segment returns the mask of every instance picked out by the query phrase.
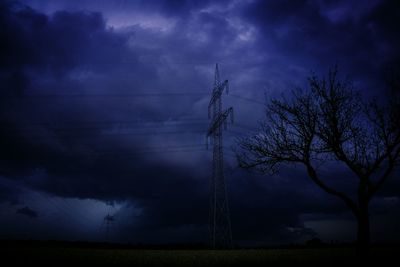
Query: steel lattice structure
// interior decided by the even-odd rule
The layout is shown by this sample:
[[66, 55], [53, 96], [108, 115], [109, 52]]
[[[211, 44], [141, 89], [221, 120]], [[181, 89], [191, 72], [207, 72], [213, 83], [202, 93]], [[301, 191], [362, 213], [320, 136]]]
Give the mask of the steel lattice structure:
[[212, 248], [233, 248], [230, 217], [228, 201], [227, 191], [224, 173], [223, 154], [223, 147], [222, 124], [226, 130], [228, 117], [229, 115], [233, 124], [233, 108], [231, 107], [223, 111], [222, 110], [222, 93], [225, 88], [227, 94], [228, 92], [228, 79], [221, 83], [220, 81], [218, 65], [216, 63], [214, 85], [211, 99], [209, 103], [208, 110], [209, 116], [212, 120], [207, 133], [207, 140], [210, 136], [213, 141], [213, 160], [212, 177], [210, 185], [210, 244]]

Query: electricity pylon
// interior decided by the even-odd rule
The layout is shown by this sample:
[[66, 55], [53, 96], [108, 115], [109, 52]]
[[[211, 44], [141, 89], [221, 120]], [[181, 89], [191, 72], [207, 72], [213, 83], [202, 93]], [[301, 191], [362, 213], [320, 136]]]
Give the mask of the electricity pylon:
[[222, 100], [221, 98], [224, 88], [228, 94], [228, 79], [221, 83], [220, 81], [218, 65], [216, 63], [214, 85], [210, 102], [208, 108], [208, 115], [212, 120], [207, 133], [207, 139], [212, 136], [213, 144], [213, 163], [210, 196], [210, 244], [212, 248], [233, 248], [230, 217], [227, 192], [224, 174], [223, 155], [222, 125], [227, 129], [227, 119], [229, 115], [233, 124], [233, 108], [231, 107], [223, 111], [222, 110]]
[[105, 226], [105, 238], [106, 242], [110, 242], [110, 231], [115, 221], [114, 215], [107, 214], [104, 218], [103, 224], [104, 222]]
[[113, 205], [112, 202], [107, 202], [108, 207], [108, 211], [106, 216], [105, 216], [101, 225], [100, 228], [101, 232], [103, 229], [105, 236], [104, 240], [105, 242], [109, 242], [111, 241], [110, 236], [111, 229], [114, 225], [115, 221], [115, 215], [111, 215], [111, 210]]

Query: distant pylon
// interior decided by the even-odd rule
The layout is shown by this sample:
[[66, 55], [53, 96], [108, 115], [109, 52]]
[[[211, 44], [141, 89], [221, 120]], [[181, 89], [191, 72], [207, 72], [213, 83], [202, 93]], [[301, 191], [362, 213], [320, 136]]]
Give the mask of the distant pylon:
[[115, 222], [115, 216], [110, 214], [111, 212], [112, 203], [108, 203], [109, 208], [106, 216], [105, 216], [101, 225], [101, 230], [104, 231], [104, 241], [106, 242], [110, 242], [110, 234]]
[[107, 214], [104, 218], [105, 230], [105, 240], [108, 242], [110, 242], [110, 232], [113, 225], [115, 221], [114, 215]]
[[212, 248], [233, 248], [231, 227], [227, 191], [224, 174], [222, 126], [223, 123], [225, 130], [227, 126], [227, 117], [230, 116], [233, 124], [233, 108], [231, 107], [223, 111], [222, 110], [222, 101], [221, 96], [224, 88], [228, 94], [228, 79], [221, 83], [219, 73], [218, 65], [216, 63], [214, 85], [212, 95], [208, 108], [208, 115], [212, 120], [207, 133], [207, 140], [211, 135], [213, 142], [213, 161], [212, 176], [210, 186], [210, 236], [210, 244]]

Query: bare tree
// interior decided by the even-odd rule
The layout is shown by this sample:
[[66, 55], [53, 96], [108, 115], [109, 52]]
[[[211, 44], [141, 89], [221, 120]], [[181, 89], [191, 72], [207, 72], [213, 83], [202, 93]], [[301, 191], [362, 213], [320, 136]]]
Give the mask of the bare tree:
[[[282, 164], [299, 164], [303, 165], [312, 181], [327, 193], [340, 198], [354, 214], [358, 224], [357, 244], [361, 251], [368, 250], [370, 240], [369, 205], [371, 199], [382, 186], [399, 162], [400, 146], [400, 121], [398, 101], [375, 101], [366, 103], [348, 80], [339, 80], [337, 73], [337, 68], [330, 70], [327, 77], [319, 78], [315, 76], [309, 77], [309, 90], [294, 90], [291, 97], [278, 100], [273, 100], [267, 105], [266, 120], [261, 132], [257, 135], [239, 140], [240, 151], [236, 153], [241, 167], [251, 169], [256, 169], [264, 173], [273, 173], [279, 170]], [[358, 188], [353, 194], [345, 193], [327, 184], [320, 172], [316, 168], [320, 162], [329, 159], [345, 165], [352, 174], [357, 177]]]

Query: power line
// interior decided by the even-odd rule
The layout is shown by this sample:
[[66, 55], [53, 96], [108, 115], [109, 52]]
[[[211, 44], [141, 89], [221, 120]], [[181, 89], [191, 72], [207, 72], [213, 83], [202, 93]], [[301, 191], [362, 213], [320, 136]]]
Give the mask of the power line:
[[[155, 93], [133, 94], [72, 94], [28, 94], [19, 96], [3, 95], [2, 94], [2, 98], [22, 100], [36, 98], [40, 99], [41, 98], [101, 98], [144, 98], [148, 97], [152, 98], [173, 97], [192, 97], [207, 96], [207, 93], [191, 93], [183, 92], [161, 93], [157, 92]], [[265, 106], [264, 102], [250, 98], [234, 94], [231, 94], [230, 96], [246, 101], [254, 103]]]
[[[53, 137], [68, 138], [76, 137], [78, 138], [91, 136], [128, 135], [136, 136], [145, 135], [182, 134], [197, 133], [202, 132], [201, 126], [207, 125], [203, 123], [196, 123], [184, 124], [176, 123], [178, 124], [166, 125], [148, 125], [144, 124], [140, 126], [140, 128], [125, 127], [121, 128], [121, 125], [105, 126], [98, 125], [96, 126], [68, 127], [57, 127], [45, 128], [50, 131], [48, 136], [38, 134], [34, 131], [43, 130], [40, 128], [26, 128], [18, 129], [18, 132], [29, 132], [30, 134], [29, 138], [37, 139]], [[259, 131], [258, 129], [247, 125], [235, 124], [234, 127], [235, 127], [250, 131], [250, 133], [255, 133]], [[172, 128], [180, 128], [183, 126], [193, 126], [196, 128], [183, 129], [176, 131], [162, 131], [148, 132], [147, 130], [152, 129], [169, 130]], [[110, 132], [106, 133], [102, 132], [97, 132], [91, 133], [82, 131], [89, 131], [91, 130], [115, 130], [115, 132]], [[229, 132], [239, 135], [246, 135], [248, 133], [229, 130]], [[23, 138], [22, 136], [18, 136], [14, 139]], [[143, 130], [146, 130], [144, 133]]]
[[120, 155], [124, 155], [146, 153], [158, 152], [162, 152], [179, 151], [176, 149], [184, 149], [199, 148], [203, 148], [203, 150], [205, 150], [203, 144], [190, 144], [190, 145], [170, 146], [158, 147], [160, 146], [154, 147], [150, 147], [134, 148], [138, 150], [134, 151], [131, 150], [127, 151], [96, 151], [95, 155], [113, 155], [117, 154]]
[[[61, 125], [86, 124], [140, 124], [145, 124], [168, 123], [180, 123], [196, 121], [201, 121], [205, 122], [209, 120], [201, 118], [200, 118], [181, 118], [177, 119], [159, 120], [155, 121], [149, 120], [150, 121], [126, 120], [110, 120], [98, 121], [100, 120], [91, 121], [85, 120], [87, 121], [68, 121], [58, 122], [38, 121], [34, 122], [30, 121], [19, 122], [20, 124], [25, 125], [44, 125], [42, 126], [58, 125], [63, 124]], [[9, 125], [14, 123], [3, 121], [2, 123], [0, 120], [0, 124]]]
[[135, 94], [28, 94], [19, 96], [3, 95], [2, 94], [2, 98], [17, 99], [40, 98], [55, 98], [59, 97], [66, 98], [104, 98], [102, 97], [111, 98], [132, 98], [155, 97], [170, 97], [174, 96], [179, 97], [189, 97], [206, 96], [206, 93], [190, 93], [178, 92], [176, 93], [157, 93]]
[[[44, 129], [52, 131], [59, 133], [65, 133], [77, 131], [103, 130], [131, 130], [131, 131], [135, 130], [137, 131], [153, 129], [159, 129], [178, 128], [182, 129], [182, 127], [189, 127], [187, 126], [195, 127], [206, 126], [206, 123], [189, 123], [185, 124], [181, 123], [171, 124], [160, 125], [152, 124], [145, 124], [139, 125], [140, 124], [135, 124], [136, 127], [129, 127], [123, 124], [105, 125], [107, 124], [101, 125], [86, 126], [78, 127], [57, 127], [48, 125], [48, 128]], [[44, 130], [41, 128], [33, 128], [35, 127], [28, 128], [26, 127], [18, 129], [19, 132], [32, 132], [40, 130]], [[182, 130], [188, 130], [186, 128]], [[7, 128], [5, 132], [8, 132]], [[9, 131], [15, 131], [14, 129]]]
[[240, 95], [230, 94], [230, 96], [243, 100], [257, 104], [264, 106], [265, 106], [265, 103], [254, 99], [241, 96]]
[[[37, 139], [64, 138], [94, 138], [98, 137], [100, 138], [110, 136], [140, 136], [163, 135], [176, 135], [195, 134], [204, 132], [204, 130], [187, 130], [183, 131], [175, 131], [153, 132], [119, 132], [101, 133], [97, 132], [93, 133], [79, 134], [72, 134], [68, 135], [64, 134], [61, 135], [51, 134], [47, 136], [41, 135], [32, 135], [25, 137], [27, 138], [31, 140], [32, 139]], [[14, 140], [21, 138], [21, 139], [25, 139], [26, 138], [22, 136], [17, 136]]]
[[236, 131], [231, 130], [227, 130], [227, 133], [233, 134], [238, 137], [244, 137], [249, 136], [245, 133], [241, 133]]
[[[201, 133], [203, 132], [203, 124], [190, 124], [196, 128], [194, 128], [175, 130], [171, 130], [175, 127], [175, 125], [159, 127], [157, 126], [142, 127], [139, 129], [126, 129], [110, 128], [111, 132], [90, 132], [90, 130], [103, 129], [108, 130], [108, 128], [96, 127], [76, 127], [68, 128], [46, 129], [53, 131], [41, 133], [35, 131], [40, 129], [31, 128], [33, 129], [25, 128], [19, 132], [25, 133], [29, 133], [29, 136], [19, 135], [14, 135], [13, 141], [36, 140], [50, 141], [54, 139], [65, 139], [67, 140], [72, 138], [81, 139], [86, 139], [91, 138], [94, 140], [110, 136], [145, 136], [168, 135], [191, 135]], [[235, 126], [252, 132], [240, 132], [233, 130], [228, 130], [228, 133], [240, 136], [245, 136], [249, 134], [253, 134], [257, 132], [257, 129], [238, 124]], [[150, 129], [156, 130], [159, 129], [163, 131], [147, 131]]]
[[235, 123], [233, 126], [236, 127], [243, 128], [241, 129], [249, 130], [255, 132], [259, 131], [260, 130], [254, 127], [253, 126]]
[[[194, 149], [174, 149], [164, 150], [144, 151], [140, 151], [129, 153], [122, 154], [122, 155], [118, 153], [114, 154], [110, 154], [113, 156], [123, 156], [124, 158], [127, 157], [136, 157], [141, 156], [145, 154], [160, 154], [167, 153], [165, 154], [174, 153], [178, 153], [206, 152], [204, 145], [199, 145], [197, 149], [193, 148]], [[104, 157], [108, 155], [101, 155], [97, 154], [96, 156], [100, 156]]]
[[[145, 154], [149, 154], [178, 153], [207, 152], [203, 145], [198, 145], [191, 148], [180, 148], [161, 150], [147, 150], [121, 153], [117, 152], [99, 153], [93, 153], [80, 154], [84, 157], [106, 158], [110, 157], [114, 158], [120, 156], [125, 158], [130, 157], [139, 157]], [[0, 160], [6, 161], [23, 160], [33, 159], [36, 160], [49, 160], [47, 159], [57, 160], [58, 155], [50, 154], [45, 156], [31, 155], [19, 155], [12, 159], [11, 154], [6, 157], [1, 157], [0, 155]], [[64, 156], [65, 160], [66, 159], [70, 158]]]

